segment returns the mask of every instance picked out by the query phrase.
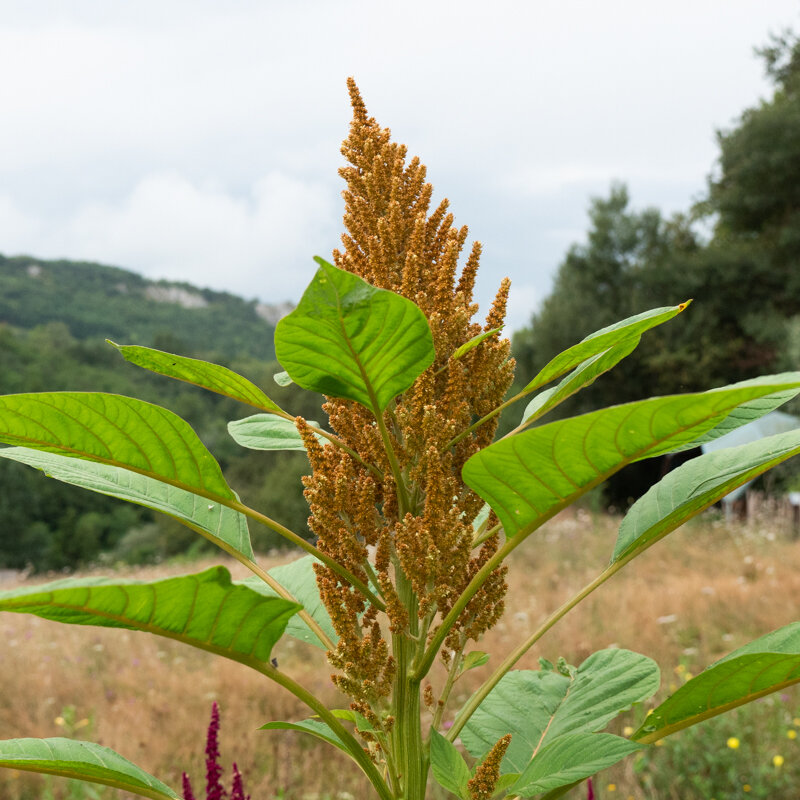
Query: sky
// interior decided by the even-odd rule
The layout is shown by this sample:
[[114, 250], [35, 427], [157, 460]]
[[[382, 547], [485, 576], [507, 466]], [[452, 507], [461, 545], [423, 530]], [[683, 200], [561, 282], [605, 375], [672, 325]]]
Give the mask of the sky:
[[503, 275], [512, 279], [508, 326], [521, 327], [549, 291], [553, 275], [569, 246], [585, 238], [590, 197], [604, 196], [615, 179], [628, 183], [634, 208], [656, 206], [667, 214], [687, 209], [703, 192], [717, 156], [715, 130], [730, 128], [744, 109], [771, 94], [753, 49], [784, 28], [800, 29], [799, 0], [673, 0], [669, 4], [634, 0], [400, 1], [360, 0], [156, 0], [0, 0], [0, 254], [98, 261], [269, 302], [297, 301], [315, 269], [313, 254], [329, 257], [341, 234], [340, 144], [351, 116], [344, 79], [354, 75], [371, 113], [427, 165], [435, 201], [448, 196], [457, 221], [485, 245], [477, 296], [485, 312]]

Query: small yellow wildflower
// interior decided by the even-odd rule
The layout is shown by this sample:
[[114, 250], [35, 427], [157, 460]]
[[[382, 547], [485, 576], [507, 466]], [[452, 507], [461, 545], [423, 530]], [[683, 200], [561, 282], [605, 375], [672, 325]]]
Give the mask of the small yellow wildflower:
[[623, 730], [623, 734], [626, 736], [630, 736], [634, 732], [634, 728], [631, 726], [625, 726]]
[[684, 680], [687, 682], [693, 678], [694, 677], [692, 673], [687, 671], [684, 676]]
[[750, 784], [745, 784], [742, 786], [742, 790], [745, 792], [750, 792], [752, 788]]
[[679, 664], [674, 668], [674, 672], [677, 674], [681, 674], [685, 672], [686, 668], [684, 664]]
[[780, 768], [784, 763], [784, 757], [778, 754], [773, 756], [772, 760], [773, 766]]
[[59, 716], [55, 718], [54, 723], [62, 728], [65, 724], [65, 719], [61, 716]]
[[740, 744], [740, 740], [735, 737], [730, 737], [727, 741], [727, 746], [731, 749], [735, 749], [739, 748]]
[[793, 729], [789, 729], [786, 734], [787, 738], [793, 740], [797, 738], [797, 731]]
[[616, 784], [613, 783], [609, 783], [606, 788], [608, 792], [615, 792], [617, 788]]

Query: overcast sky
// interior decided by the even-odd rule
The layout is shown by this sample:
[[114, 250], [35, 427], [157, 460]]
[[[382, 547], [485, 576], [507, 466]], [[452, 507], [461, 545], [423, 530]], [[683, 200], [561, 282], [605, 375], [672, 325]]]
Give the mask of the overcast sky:
[[773, 32], [800, 24], [799, 0], [673, 0], [669, 3], [638, 0], [400, 1], [139, 0], [125, 3], [106, 0], [0, 0], [0, 253], [93, 260], [269, 301], [297, 300], [314, 271], [313, 254], [328, 256], [338, 242], [342, 209], [339, 146], [350, 117], [344, 78], [355, 75], [371, 113], [426, 163], [438, 197], [448, 196], [457, 219], [485, 244], [479, 298], [484, 308], [503, 274], [513, 279], [510, 324], [518, 328], [549, 290], [552, 275], [568, 246], [584, 237], [589, 197], [605, 194], [614, 179], [628, 182], [635, 207], [655, 205], [667, 213], [685, 209], [701, 194], [717, 153], [714, 130], [730, 126], [743, 109], [769, 94], [761, 63], [752, 53]]

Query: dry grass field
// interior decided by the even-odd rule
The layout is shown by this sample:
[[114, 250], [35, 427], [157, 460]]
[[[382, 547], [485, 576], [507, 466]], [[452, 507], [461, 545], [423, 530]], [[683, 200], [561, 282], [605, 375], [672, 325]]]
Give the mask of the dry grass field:
[[[124, 631], [61, 625], [25, 615], [4, 614], [0, 619], [3, 692], [0, 696], [0, 737], [76, 735], [108, 745], [177, 788], [183, 769], [193, 776], [196, 789], [203, 785], [203, 746], [211, 702], [216, 698], [222, 710], [221, 750], [224, 765], [237, 761], [253, 800], [328, 800], [370, 797], [367, 785], [339, 752], [298, 735], [255, 730], [266, 721], [306, 717], [300, 703], [247, 668], [153, 636]], [[800, 542], [790, 539], [788, 520], [767, 506], [751, 523], [726, 524], [710, 515], [669, 536], [605, 585], [544, 638], [519, 666], [534, 668], [540, 655], [552, 659], [562, 655], [576, 665], [593, 650], [611, 645], [637, 650], [656, 658], [662, 670], [662, 696], [683, 678], [752, 638], [800, 618]], [[510, 565], [508, 607], [504, 620], [481, 643], [496, 663], [515, 643], [601, 570], [613, 547], [617, 520], [580, 511], [563, 514], [520, 548]], [[705, 727], [688, 742], [729, 769], [731, 786], [719, 788], [714, 797], [796, 797], [762, 785], [775, 774], [800, 776], [800, 743], [787, 732], [800, 725], [800, 693], [796, 691], [760, 709], [735, 753], [719, 728]], [[659, 776], [656, 758], [629, 762], [595, 781], [598, 798], [698, 798]], [[0, 769], [0, 799], [5, 800], [90, 800], [117, 797], [112, 790], [91, 790], [63, 781]], [[322, 654], [286, 638], [275, 649], [282, 668], [333, 703], [338, 703]], [[775, 718], [775, 736], [784, 736], [781, 765], [768, 764], [752, 779], [753, 761], [773, 756], [746, 751], [751, 738], [757, 747], [765, 714]], [[207, 568], [209, 561], [126, 570], [124, 576], [151, 579]], [[456, 687], [464, 699], [490, 668], [491, 664], [468, 673]], [[653, 752], [668, 764], [682, 763], [670, 749], [686, 733], [675, 736]], [[25, 576], [7, 576], [0, 588], [11, 588]], [[288, 559], [282, 555], [262, 559], [268, 566]], [[244, 577], [237, 564], [227, 564], [236, 577]], [[646, 711], [631, 711], [631, 724]], [[739, 758], [731, 767], [725, 759]]]

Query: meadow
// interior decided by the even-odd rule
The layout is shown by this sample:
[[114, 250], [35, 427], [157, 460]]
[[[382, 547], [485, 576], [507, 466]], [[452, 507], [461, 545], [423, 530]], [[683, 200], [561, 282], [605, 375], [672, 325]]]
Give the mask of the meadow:
[[[265, 689], [263, 678], [245, 667], [158, 637], [127, 631], [61, 625], [26, 615], [2, 614], [0, 661], [6, 681], [0, 699], [0, 725], [4, 737], [67, 735], [101, 742], [178, 788], [182, 770], [191, 774], [196, 788], [203, 786], [205, 733], [212, 701], [218, 700], [222, 714], [221, 752], [226, 771], [235, 759], [254, 800], [351, 800], [368, 795], [368, 784], [339, 752], [296, 733], [257, 731], [266, 721], [304, 719], [306, 709], [278, 687]], [[648, 708], [715, 659], [767, 631], [797, 620], [800, 603], [800, 541], [793, 540], [788, 508], [763, 501], [748, 522], [727, 522], [711, 511], [660, 542], [583, 603], [519, 663], [518, 668], [536, 668], [539, 656], [554, 660], [560, 655], [576, 665], [596, 649], [611, 646], [633, 649], [653, 657], [662, 669], [662, 690]], [[763, 700], [669, 738], [594, 779], [596, 798], [667, 800], [795, 797], [800, 780], [800, 693], [795, 689]], [[619, 519], [578, 509], [561, 514], [510, 558], [507, 614], [480, 644], [498, 660], [551, 612], [596, 575], [609, 559]], [[0, 769], [0, 797], [4, 800], [107, 800], [124, 796], [99, 787]], [[346, 705], [327, 680], [322, 653], [285, 637], [274, 651], [283, 668], [333, 705]], [[151, 567], [118, 569], [123, 577], [151, 580], [225, 563], [235, 577], [246, 577], [236, 562], [179, 560]], [[464, 674], [455, 689], [465, 700], [492, 664]], [[648, 707], [633, 708], [613, 731], [620, 733], [642, 721]], [[0, 589], [49, 579], [9, 573], [0, 579]], [[268, 568], [291, 559], [285, 552], [262, 557]], [[567, 795], [571, 800], [586, 797], [585, 786]], [[430, 786], [429, 798], [439, 798], [438, 787]]]

